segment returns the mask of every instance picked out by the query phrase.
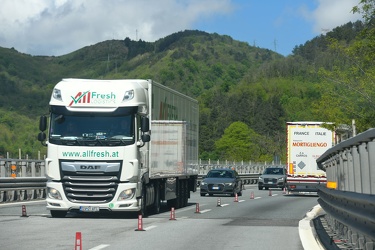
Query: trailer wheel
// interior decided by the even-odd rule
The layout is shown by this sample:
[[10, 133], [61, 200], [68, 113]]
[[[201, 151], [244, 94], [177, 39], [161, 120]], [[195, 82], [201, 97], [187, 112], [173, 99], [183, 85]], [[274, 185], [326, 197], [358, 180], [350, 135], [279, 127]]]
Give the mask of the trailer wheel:
[[182, 206], [183, 200], [182, 198], [183, 192], [181, 191], [182, 187], [182, 182], [179, 180], [177, 180], [176, 186], [177, 190], [176, 191], [176, 196], [178, 196], [174, 199], [168, 200], [167, 203], [168, 207], [170, 208], [174, 207], [176, 209], [180, 208]]
[[182, 192], [183, 192], [182, 199], [182, 204], [181, 202], [182, 207], [186, 207], [188, 204], [189, 193], [188, 182], [187, 180], [184, 180], [182, 184], [183, 187]]

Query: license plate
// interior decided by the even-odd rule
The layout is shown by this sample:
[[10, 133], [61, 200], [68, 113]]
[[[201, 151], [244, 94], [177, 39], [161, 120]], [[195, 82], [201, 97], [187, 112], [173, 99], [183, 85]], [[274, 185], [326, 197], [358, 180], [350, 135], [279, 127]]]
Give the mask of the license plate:
[[219, 190], [219, 187], [212, 187], [213, 190]]
[[273, 182], [271, 181], [267, 182], [270, 184], [273, 184]]
[[99, 212], [100, 210], [98, 206], [81, 206], [80, 209], [81, 212]]

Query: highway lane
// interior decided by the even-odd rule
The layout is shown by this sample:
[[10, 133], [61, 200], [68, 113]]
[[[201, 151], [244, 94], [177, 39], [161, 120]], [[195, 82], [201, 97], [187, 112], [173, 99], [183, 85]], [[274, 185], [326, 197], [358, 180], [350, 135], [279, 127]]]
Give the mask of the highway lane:
[[[28, 217], [21, 217], [22, 213], [21, 204], [7, 205], [0, 205], [0, 223], [1, 227], [0, 242], [0, 249], [33, 249], [73, 249], [76, 242], [76, 232], [81, 232], [83, 249], [226, 249], [278, 249], [299, 250], [303, 249], [298, 234], [298, 223], [313, 206], [317, 205], [318, 196], [302, 196], [286, 195], [280, 190], [272, 189], [271, 194], [265, 190], [259, 191], [255, 185], [248, 185], [242, 196], [238, 197], [238, 201], [233, 197], [226, 196], [200, 197], [199, 192], [192, 194], [188, 207], [175, 210], [176, 220], [170, 220], [171, 212], [164, 205], [160, 214], [148, 216], [142, 220], [144, 231], [135, 231], [138, 227], [138, 220], [133, 216], [125, 216], [121, 214], [111, 215], [71, 214], [65, 219], [51, 218], [45, 207], [45, 202], [27, 202], [26, 209]], [[197, 207], [198, 203], [200, 213], [196, 213]], [[217, 203], [220, 198], [220, 207]]]

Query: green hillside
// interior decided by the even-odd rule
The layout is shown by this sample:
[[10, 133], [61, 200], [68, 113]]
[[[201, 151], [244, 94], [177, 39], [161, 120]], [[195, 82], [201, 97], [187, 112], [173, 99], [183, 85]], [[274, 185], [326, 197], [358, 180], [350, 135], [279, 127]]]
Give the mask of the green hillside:
[[[338, 27], [324, 36], [320, 36], [295, 47], [293, 55], [285, 57], [266, 49], [251, 46], [247, 43], [234, 40], [230, 37], [198, 31], [189, 30], [172, 34], [155, 42], [135, 41], [129, 39], [104, 41], [58, 57], [37, 57], [20, 53], [13, 49], [0, 48], [0, 156], [5, 156], [8, 151], [12, 157], [17, 157], [19, 148], [31, 158], [35, 158], [40, 150], [44, 155], [45, 149], [36, 139], [39, 115], [48, 113], [48, 103], [53, 86], [63, 78], [119, 79], [124, 78], [140, 78], [151, 79], [198, 99], [200, 104], [200, 156], [204, 159], [217, 159], [263, 161], [270, 161], [277, 157], [285, 160], [285, 121], [314, 120], [348, 124], [355, 118], [361, 131], [373, 126], [371, 118], [375, 113], [371, 110], [373, 92], [364, 79], [370, 77], [374, 67], [360, 58], [360, 46], [365, 46], [366, 38], [363, 24], [357, 22]], [[233, 144], [235, 140], [240, 153], [234, 154], [226, 149], [225, 143]], [[251, 141], [240, 144], [239, 130]], [[353, 85], [353, 78], [359, 84]], [[233, 140], [223, 140], [224, 136]]]

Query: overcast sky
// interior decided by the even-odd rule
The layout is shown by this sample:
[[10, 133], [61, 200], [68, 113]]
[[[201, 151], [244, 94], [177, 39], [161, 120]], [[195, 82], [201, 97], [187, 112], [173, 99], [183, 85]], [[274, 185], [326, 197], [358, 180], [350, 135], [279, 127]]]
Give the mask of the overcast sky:
[[359, 0], [186, 0], [1, 0], [0, 7], [0, 47], [13, 48], [20, 52], [35, 55], [52, 55], [57, 56], [67, 54], [83, 47], [107, 40], [129, 38], [136, 40], [140, 39], [151, 42], [176, 32], [188, 29], [195, 29], [222, 35], [228, 35], [237, 40], [247, 42], [252, 45], [273, 50], [285, 56], [292, 53], [293, 48], [308, 41], [326, 31], [349, 22], [359, 20], [360, 16], [351, 14], [352, 7], [358, 4]]

